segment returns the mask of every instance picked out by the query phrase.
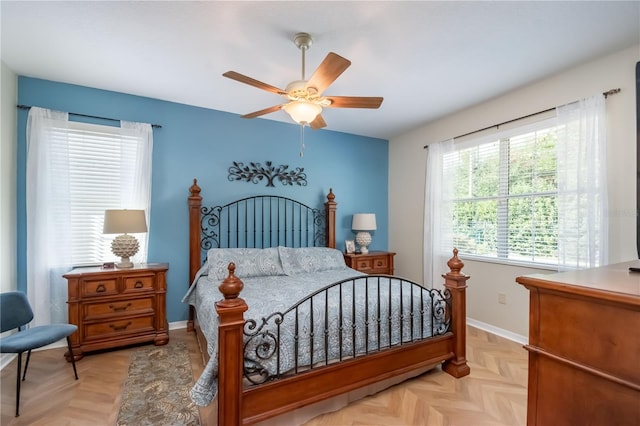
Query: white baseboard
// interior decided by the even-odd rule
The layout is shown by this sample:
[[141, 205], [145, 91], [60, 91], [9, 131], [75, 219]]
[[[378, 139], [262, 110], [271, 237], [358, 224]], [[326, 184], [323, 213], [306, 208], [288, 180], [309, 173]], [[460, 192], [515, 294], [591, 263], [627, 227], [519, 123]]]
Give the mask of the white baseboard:
[[16, 356], [16, 354], [6, 353], [2, 353], [4, 354], [0, 354], [0, 370], [4, 369], [4, 367], [10, 363]]
[[[16, 354], [5, 353], [0, 355], [0, 370], [4, 369], [16, 356]], [[67, 348], [66, 340], [63, 339], [57, 342], [51, 344], [47, 346], [33, 350], [37, 351], [58, 348]], [[187, 321], [178, 321], [169, 323], [169, 330], [183, 329], [187, 327]]]
[[173, 322], [169, 323], [169, 330], [183, 329], [187, 327], [187, 321], [175, 321], [177, 322]]
[[524, 345], [528, 343], [528, 337], [526, 336], [520, 335], [512, 332], [471, 318], [467, 318], [467, 324], [488, 332]]
[[[522, 344], [527, 344], [529, 339], [525, 336], [519, 335], [483, 322], [475, 320], [471, 318], [467, 318], [467, 324], [483, 330]], [[0, 371], [15, 358], [16, 354], [1, 354], [0, 359]], [[185, 329], [187, 325], [187, 321], [178, 321], [169, 323], [169, 330]], [[66, 342], [63, 340], [39, 349], [38, 350], [52, 349], [55, 348], [66, 347]]]

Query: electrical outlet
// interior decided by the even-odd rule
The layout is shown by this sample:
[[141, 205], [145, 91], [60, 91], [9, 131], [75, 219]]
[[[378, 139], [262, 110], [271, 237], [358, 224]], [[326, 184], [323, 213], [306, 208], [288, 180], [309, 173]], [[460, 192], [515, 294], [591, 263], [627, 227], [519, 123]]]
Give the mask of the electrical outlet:
[[502, 304], [506, 304], [506, 294], [501, 292], [499, 293], [498, 294], [498, 303]]

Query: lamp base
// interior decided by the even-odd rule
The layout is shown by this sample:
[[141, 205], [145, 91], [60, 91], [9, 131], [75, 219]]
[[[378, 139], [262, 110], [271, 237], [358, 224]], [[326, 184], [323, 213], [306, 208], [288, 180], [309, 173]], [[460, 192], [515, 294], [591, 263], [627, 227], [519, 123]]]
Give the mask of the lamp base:
[[120, 269], [133, 268], [134, 264], [130, 261], [129, 257], [123, 257], [122, 259], [121, 257], [121, 262], [115, 264], [116, 268]]
[[365, 231], [361, 231], [356, 234], [356, 242], [360, 248], [360, 252], [363, 254], [367, 254], [369, 252], [368, 247], [372, 240], [370, 233]]
[[139, 244], [136, 238], [128, 234], [124, 234], [116, 237], [112, 242], [111, 246], [113, 254], [121, 258], [121, 263], [116, 263], [116, 267], [121, 269], [133, 267], [133, 263], [130, 261], [130, 257], [135, 255], [138, 252]]

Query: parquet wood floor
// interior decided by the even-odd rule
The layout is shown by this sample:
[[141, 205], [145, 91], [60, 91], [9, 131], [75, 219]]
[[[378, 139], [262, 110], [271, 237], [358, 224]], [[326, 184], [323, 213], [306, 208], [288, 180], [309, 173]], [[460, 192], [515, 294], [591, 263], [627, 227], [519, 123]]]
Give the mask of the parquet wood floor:
[[527, 373], [528, 356], [522, 345], [472, 327], [468, 327], [467, 338], [467, 357], [471, 370], [471, 375], [460, 379], [455, 379], [438, 368], [372, 396], [353, 403], [339, 411], [323, 415], [309, 421], [305, 426], [342, 425], [369, 425], [490, 426], [515, 426], [526, 425]]
[[[469, 326], [467, 352], [472, 375], [457, 380], [438, 369], [354, 403], [339, 411], [322, 415], [308, 422], [306, 426], [337, 425], [461, 425], [468, 426], [493, 425], [513, 426], [526, 425], [527, 354], [521, 345]], [[87, 355], [77, 363], [79, 380], [74, 381], [71, 367], [63, 358], [64, 349], [56, 349], [32, 353], [27, 379], [22, 385], [21, 416], [14, 418], [16, 361], [12, 361], [0, 374], [0, 424], [4, 426], [25, 425], [115, 425], [120, 403], [120, 394], [127, 374], [132, 347]], [[183, 330], [170, 330], [170, 339], [186, 342], [190, 352], [194, 377], [198, 375], [202, 369], [195, 337]], [[201, 410], [202, 426], [215, 426], [215, 422], [209, 421], [215, 408], [211, 406]]]

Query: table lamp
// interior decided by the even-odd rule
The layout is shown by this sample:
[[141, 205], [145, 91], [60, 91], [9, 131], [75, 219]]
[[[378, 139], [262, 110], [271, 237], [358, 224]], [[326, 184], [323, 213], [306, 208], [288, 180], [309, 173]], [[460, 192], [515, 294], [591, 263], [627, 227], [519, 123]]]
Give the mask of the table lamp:
[[358, 231], [355, 238], [356, 242], [360, 248], [360, 252], [364, 254], [368, 253], [368, 247], [372, 240], [370, 233], [368, 231], [376, 230], [376, 218], [374, 213], [357, 213], [353, 215], [352, 224], [352, 230]]
[[116, 237], [112, 242], [111, 247], [113, 254], [121, 258], [121, 262], [115, 265], [119, 268], [129, 268], [133, 267], [133, 263], [129, 259], [139, 251], [139, 243], [137, 239], [128, 233], [140, 233], [147, 232], [147, 228], [145, 214], [144, 210], [125, 210], [105, 210], [103, 234], [123, 234]]

